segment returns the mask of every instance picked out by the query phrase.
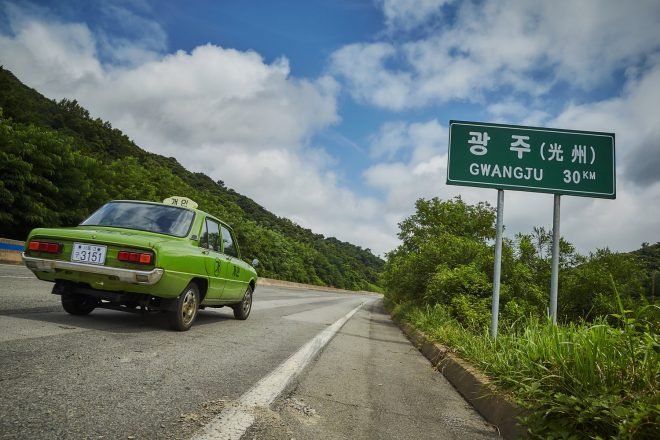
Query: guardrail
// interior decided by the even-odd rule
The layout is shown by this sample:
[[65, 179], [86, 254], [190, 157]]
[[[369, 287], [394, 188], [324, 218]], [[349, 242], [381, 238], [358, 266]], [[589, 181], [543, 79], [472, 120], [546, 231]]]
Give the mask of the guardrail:
[[0, 238], [0, 263], [11, 264], [22, 264], [21, 253], [24, 248], [24, 242], [15, 240]]

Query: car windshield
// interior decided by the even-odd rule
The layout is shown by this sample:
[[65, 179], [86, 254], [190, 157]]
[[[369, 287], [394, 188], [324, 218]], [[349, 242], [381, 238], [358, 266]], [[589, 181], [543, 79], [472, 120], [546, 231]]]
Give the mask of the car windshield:
[[194, 212], [183, 208], [144, 203], [124, 202], [110, 202], [103, 206], [80, 224], [82, 226], [105, 226], [139, 230], [153, 232], [181, 237], [187, 235], [194, 217]]

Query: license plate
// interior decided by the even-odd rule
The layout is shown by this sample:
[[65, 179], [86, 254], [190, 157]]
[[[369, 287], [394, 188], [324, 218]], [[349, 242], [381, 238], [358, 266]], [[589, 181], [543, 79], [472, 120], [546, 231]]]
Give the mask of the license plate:
[[77, 262], [82, 262], [91, 264], [102, 265], [104, 264], [106, 256], [107, 246], [103, 246], [80, 243], [74, 243], [70, 261]]

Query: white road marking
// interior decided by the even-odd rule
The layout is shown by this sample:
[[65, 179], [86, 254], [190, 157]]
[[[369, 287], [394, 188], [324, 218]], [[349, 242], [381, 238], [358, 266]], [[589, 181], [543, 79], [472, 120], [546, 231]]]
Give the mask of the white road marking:
[[305, 311], [286, 315], [282, 318], [289, 320], [303, 322], [317, 323], [329, 325], [332, 324], [335, 317], [341, 316], [342, 310], [342, 303], [335, 303], [330, 305], [319, 307], [318, 306]]
[[0, 275], [0, 278], [4, 278], [23, 279], [38, 279], [34, 276], [20, 276], [4, 275]]
[[341, 301], [345, 298], [319, 297], [315, 297], [313, 298], [280, 299], [272, 300], [255, 298], [253, 305], [253, 310], [262, 310], [275, 308], [301, 305], [327, 301]]
[[339, 330], [362, 306], [363, 302], [316, 336], [269, 374], [263, 378], [239, 398], [237, 407], [229, 408], [223, 411], [196, 434], [192, 440], [238, 440], [255, 421], [255, 417], [252, 410], [256, 408], [267, 408], [296, 376], [297, 377]]

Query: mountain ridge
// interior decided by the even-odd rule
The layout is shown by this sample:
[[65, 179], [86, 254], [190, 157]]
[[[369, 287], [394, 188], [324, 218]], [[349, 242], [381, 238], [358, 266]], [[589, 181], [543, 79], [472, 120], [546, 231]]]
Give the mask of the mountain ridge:
[[24, 84], [10, 70], [0, 67], [0, 192], [0, 203], [5, 212], [0, 214], [0, 228], [8, 238], [23, 239], [31, 227], [74, 225], [102, 204], [97, 199], [125, 198], [164, 199], [178, 189], [186, 189], [199, 204], [201, 208], [229, 222], [236, 231], [245, 259], [259, 258], [262, 264], [261, 275], [291, 281], [358, 290], [379, 290], [379, 276], [385, 262], [369, 250], [331, 237], [325, 237], [273, 213], [249, 198], [202, 173], [189, 171], [174, 158], [146, 151], [133, 142], [126, 134], [99, 118], [95, 118], [74, 99], [51, 100]]

